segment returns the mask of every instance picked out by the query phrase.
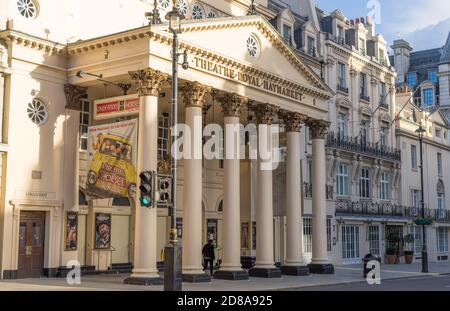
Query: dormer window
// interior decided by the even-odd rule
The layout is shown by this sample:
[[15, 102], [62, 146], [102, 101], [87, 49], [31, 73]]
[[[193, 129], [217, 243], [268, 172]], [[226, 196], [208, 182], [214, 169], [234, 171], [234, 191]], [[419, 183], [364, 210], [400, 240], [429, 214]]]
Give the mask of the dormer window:
[[316, 56], [315, 39], [312, 37], [308, 36], [307, 39], [307, 54], [308, 54], [314, 57]]
[[434, 104], [434, 92], [432, 88], [428, 88], [423, 90], [423, 102], [424, 106], [433, 106]]
[[428, 73], [428, 80], [434, 83], [438, 83], [438, 81], [437, 72], [434, 70], [430, 70]]
[[379, 61], [383, 66], [386, 63], [385, 54], [383, 49], [379, 49]]
[[365, 40], [363, 39], [359, 39], [359, 48], [360, 52], [364, 55], [366, 54], [366, 47]]
[[345, 43], [345, 41], [344, 28], [341, 26], [337, 26], [337, 39], [338, 43], [343, 44]]
[[292, 27], [286, 24], [283, 24], [283, 37], [287, 42], [290, 46], [292, 43]]
[[408, 86], [412, 89], [416, 86], [417, 82], [417, 76], [415, 72], [411, 72], [407, 74], [407, 82]]

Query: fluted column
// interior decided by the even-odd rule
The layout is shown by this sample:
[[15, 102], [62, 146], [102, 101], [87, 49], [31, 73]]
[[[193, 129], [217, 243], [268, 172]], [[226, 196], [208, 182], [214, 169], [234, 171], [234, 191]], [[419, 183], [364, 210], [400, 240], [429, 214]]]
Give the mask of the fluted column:
[[220, 270], [214, 274], [214, 278], [233, 280], [241, 280], [248, 279], [248, 273], [241, 268], [240, 257], [240, 172], [240, 119], [241, 111], [247, 99], [234, 94], [225, 94], [218, 99], [221, 104], [224, 115], [225, 146], [224, 169], [224, 188], [223, 211], [223, 232], [224, 232], [222, 245], [223, 255], [223, 259]]
[[301, 202], [302, 198], [300, 154], [300, 129], [302, 124], [306, 120], [306, 116], [298, 113], [283, 111], [280, 115], [284, 122], [286, 127], [287, 139], [286, 189], [286, 259], [281, 269], [283, 275], [309, 275], [309, 269], [304, 262], [302, 248], [302, 223]]
[[309, 119], [307, 124], [312, 132], [312, 220], [312, 259], [309, 267], [311, 273], [330, 274], [334, 274], [334, 267], [329, 261], [327, 255], [327, 243], [326, 220], [327, 216], [326, 201], [326, 172], [325, 149], [325, 135], [330, 123], [322, 120], [317, 120]]
[[273, 155], [267, 156], [262, 153], [261, 143], [266, 144], [268, 152], [272, 150], [272, 123], [278, 112], [279, 108], [270, 104], [260, 104], [255, 107], [256, 119], [258, 126], [258, 155], [257, 174], [256, 215], [257, 236], [256, 239], [256, 260], [255, 267], [249, 270], [249, 275], [253, 277], [262, 277], [269, 278], [280, 277], [281, 273], [280, 269], [276, 268], [274, 262], [274, 248], [273, 225], [273, 194], [272, 175]]
[[187, 82], [181, 89], [185, 106], [185, 124], [190, 130], [191, 136], [186, 143], [191, 146], [185, 154], [184, 161], [183, 206], [183, 236], [182, 265], [183, 281], [190, 282], [203, 282], [210, 281], [210, 277], [203, 271], [202, 262], [202, 108], [207, 95], [212, 89], [197, 82]]
[[[140, 101], [139, 114], [139, 118], [137, 158], [137, 172], [148, 171], [157, 171], [157, 153], [158, 123], [158, 99], [162, 83], [168, 79], [168, 75], [158, 71], [148, 68], [148, 69], [131, 72], [129, 73], [131, 77], [136, 83]], [[126, 284], [140, 284], [144, 285], [161, 284], [163, 280], [158, 276], [157, 261], [157, 209], [142, 207], [137, 203], [135, 206], [135, 212], [134, 267], [131, 276], [124, 281]], [[137, 196], [135, 202], [139, 202]]]

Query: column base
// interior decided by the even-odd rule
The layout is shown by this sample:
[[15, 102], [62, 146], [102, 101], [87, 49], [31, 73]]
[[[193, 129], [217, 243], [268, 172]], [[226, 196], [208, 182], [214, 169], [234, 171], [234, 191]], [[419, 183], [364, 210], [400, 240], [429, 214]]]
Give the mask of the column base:
[[211, 278], [208, 274], [204, 273], [200, 273], [202, 274], [182, 274], [182, 281], [185, 282], [194, 283], [198, 283], [211, 282]]
[[124, 284], [135, 285], [142, 285], [146, 286], [153, 285], [162, 285], [164, 282], [162, 278], [158, 277], [128, 277], [130, 278], [126, 278], [123, 282]]
[[316, 264], [312, 263], [308, 265], [310, 273], [319, 274], [334, 274], [334, 267], [333, 265], [328, 263], [326, 264]]
[[249, 274], [244, 270], [230, 271], [218, 270], [220, 271], [216, 271], [213, 276], [214, 279], [233, 280], [248, 280], [249, 278]]
[[249, 276], [251, 277], [270, 278], [280, 278], [281, 276], [281, 270], [278, 268], [258, 268], [256, 267], [249, 270]]
[[283, 275], [300, 276], [304, 276], [309, 275], [309, 267], [307, 266], [282, 266], [281, 268], [281, 272]]

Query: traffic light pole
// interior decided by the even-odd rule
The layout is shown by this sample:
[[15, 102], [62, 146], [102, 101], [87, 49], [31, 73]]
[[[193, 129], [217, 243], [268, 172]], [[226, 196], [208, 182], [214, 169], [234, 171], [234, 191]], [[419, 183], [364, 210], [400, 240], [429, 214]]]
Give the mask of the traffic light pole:
[[[177, 191], [177, 152], [176, 148], [172, 148], [171, 162], [172, 184], [172, 203], [169, 207], [169, 211], [171, 223], [170, 224], [169, 243], [166, 245], [164, 255], [165, 268], [164, 273], [164, 291], [182, 291], [181, 247], [178, 243], [176, 221]], [[178, 111], [178, 61], [179, 57], [178, 50], [178, 34], [177, 30], [169, 26], [169, 30], [173, 33], [172, 56], [172, 92], [171, 115], [171, 139], [172, 143], [171, 146], [174, 146], [175, 134], [175, 127], [178, 123], [177, 119]]]

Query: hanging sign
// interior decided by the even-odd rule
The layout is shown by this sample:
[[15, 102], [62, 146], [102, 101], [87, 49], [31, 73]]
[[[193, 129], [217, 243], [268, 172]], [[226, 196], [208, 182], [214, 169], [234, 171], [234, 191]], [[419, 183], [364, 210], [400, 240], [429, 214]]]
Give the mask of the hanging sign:
[[116, 97], [103, 99], [94, 101], [94, 120], [100, 120], [114, 118], [132, 115], [137, 115], [139, 111], [139, 97], [136, 93], [131, 95], [120, 96]]

